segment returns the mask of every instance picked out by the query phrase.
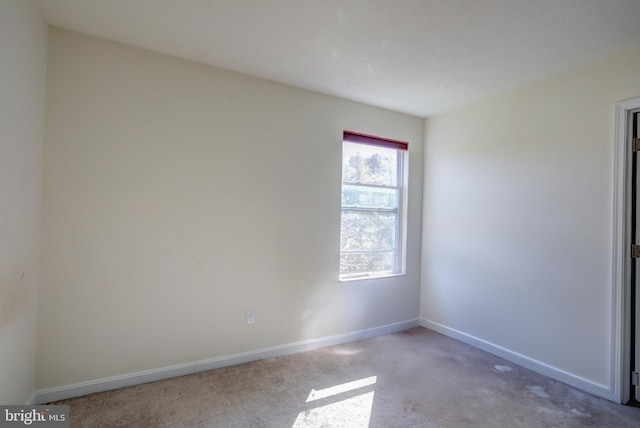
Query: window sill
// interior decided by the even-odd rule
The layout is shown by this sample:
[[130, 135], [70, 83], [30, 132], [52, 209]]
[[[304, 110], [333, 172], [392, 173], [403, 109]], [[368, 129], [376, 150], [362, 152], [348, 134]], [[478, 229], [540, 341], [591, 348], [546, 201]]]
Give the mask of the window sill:
[[367, 280], [373, 280], [406, 276], [406, 271], [401, 273], [383, 274], [377, 275], [373, 274], [369, 274], [361, 276], [339, 278], [339, 282], [349, 282]]

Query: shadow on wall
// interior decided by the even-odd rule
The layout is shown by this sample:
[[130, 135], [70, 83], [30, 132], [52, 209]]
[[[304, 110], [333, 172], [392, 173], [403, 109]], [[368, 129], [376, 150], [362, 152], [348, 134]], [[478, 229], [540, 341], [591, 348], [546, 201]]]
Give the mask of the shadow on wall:
[[0, 329], [8, 324], [22, 313], [27, 306], [30, 292], [28, 286], [24, 281], [24, 272], [5, 276], [0, 279]]

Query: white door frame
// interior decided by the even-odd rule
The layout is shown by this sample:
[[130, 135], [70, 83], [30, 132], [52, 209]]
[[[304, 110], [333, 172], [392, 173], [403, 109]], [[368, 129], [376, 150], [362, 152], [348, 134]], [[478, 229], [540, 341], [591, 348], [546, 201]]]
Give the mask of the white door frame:
[[630, 381], [630, 361], [632, 353], [629, 334], [631, 304], [630, 299], [630, 293], [631, 239], [628, 235], [631, 229], [631, 168], [632, 150], [630, 144], [631, 121], [629, 120], [631, 111], [640, 109], [640, 97], [629, 100], [618, 102], [615, 107], [615, 136], [613, 166], [612, 261], [612, 332], [611, 391], [618, 402], [625, 403], [629, 400], [631, 388]]

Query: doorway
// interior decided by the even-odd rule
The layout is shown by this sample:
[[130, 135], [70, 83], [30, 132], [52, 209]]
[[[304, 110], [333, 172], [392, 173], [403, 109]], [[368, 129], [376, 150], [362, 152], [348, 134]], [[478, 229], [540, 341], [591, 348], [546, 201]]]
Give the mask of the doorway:
[[612, 270], [613, 275], [612, 302], [612, 363], [611, 367], [612, 381], [611, 386], [613, 394], [620, 403], [637, 405], [640, 401], [640, 209], [640, 98], [629, 100], [616, 103], [616, 133], [614, 149], [613, 237]]
[[640, 199], [639, 195], [640, 187], [640, 162], [639, 158], [640, 150], [640, 140], [638, 131], [640, 110], [633, 110], [628, 112], [628, 142], [631, 147], [632, 153], [631, 182], [631, 229], [630, 233], [632, 245], [630, 269], [629, 306], [629, 362], [630, 366], [629, 377], [630, 388], [629, 399], [627, 403], [636, 407], [640, 407], [640, 380], [639, 376], [640, 370], [640, 294], [638, 289], [640, 285]]

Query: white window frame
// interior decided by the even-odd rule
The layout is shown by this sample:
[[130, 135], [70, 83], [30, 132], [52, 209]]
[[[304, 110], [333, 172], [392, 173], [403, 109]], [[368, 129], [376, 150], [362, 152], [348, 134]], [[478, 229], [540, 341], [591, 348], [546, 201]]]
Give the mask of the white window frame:
[[340, 250], [340, 258], [345, 254], [362, 254], [385, 253], [393, 252], [393, 267], [391, 271], [379, 271], [356, 273], [339, 274], [339, 281], [350, 281], [398, 276], [406, 274], [406, 263], [405, 259], [406, 249], [406, 197], [407, 183], [408, 143], [401, 141], [348, 131], [345, 130], [341, 147], [344, 151], [344, 143], [370, 145], [390, 149], [395, 149], [397, 165], [396, 170], [396, 185], [394, 186], [341, 181], [341, 194], [345, 185], [367, 188], [376, 188], [396, 190], [398, 195], [397, 208], [368, 208], [343, 205], [341, 196], [341, 222], [340, 237], [342, 242], [342, 213], [346, 211], [375, 212], [392, 212], [396, 214], [395, 229], [395, 248], [380, 250]]

